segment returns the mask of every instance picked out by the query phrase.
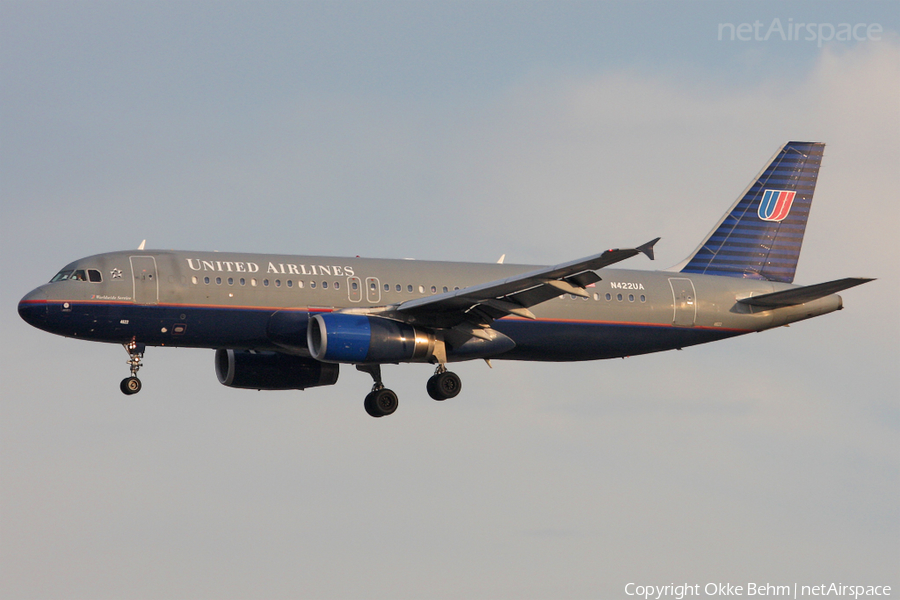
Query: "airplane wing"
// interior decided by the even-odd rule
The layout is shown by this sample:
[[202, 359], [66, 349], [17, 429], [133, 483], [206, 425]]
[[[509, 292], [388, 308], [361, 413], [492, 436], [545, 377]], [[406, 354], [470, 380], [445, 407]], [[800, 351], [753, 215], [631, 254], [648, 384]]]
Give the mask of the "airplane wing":
[[869, 278], [846, 278], [838, 280], [806, 286], [740, 299], [739, 303], [747, 305], [765, 308], [775, 308], [803, 304], [873, 280]]
[[475, 327], [471, 335], [478, 336], [477, 328], [488, 328], [492, 320], [509, 315], [535, 319], [528, 308], [564, 294], [573, 294], [586, 297], [585, 287], [601, 279], [594, 271], [642, 253], [653, 259], [653, 247], [660, 237], [635, 248], [611, 249], [599, 254], [518, 275], [436, 295], [407, 301], [392, 307], [391, 313], [397, 318], [424, 326], [446, 328], [468, 323]]

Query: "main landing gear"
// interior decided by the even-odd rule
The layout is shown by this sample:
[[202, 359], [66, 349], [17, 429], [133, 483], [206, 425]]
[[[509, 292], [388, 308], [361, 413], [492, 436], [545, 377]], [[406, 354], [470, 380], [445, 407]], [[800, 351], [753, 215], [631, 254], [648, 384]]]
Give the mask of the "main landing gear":
[[427, 382], [426, 388], [430, 397], [437, 401], [441, 401], [452, 398], [458, 395], [461, 390], [462, 385], [461, 380], [458, 375], [447, 370], [445, 364], [439, 364], [433, 376]]
[[357, 369], [370, 374], [374, 381], [372, 391], [365, 397], [364, 404], [365, 410], [370, 416], [378, 418], [389, 415], [396, 411], [398, 404], [398, 396], [391, 390], [386, 388], [382, 382], [380, 364], [370, 364], [368, 365], [357, 365]]
[[120, 385], [121, 391], [127, 395], [132, 395], [138, 393], [142, 387], [142, 383], [136, 376], [138, 371], [142, 365], [141, 361], [145, 350], [146, 345], [132, 341], [123, 345], [129, 356], [128, 364], [131, 372], [131, 376], [123, 379]]
[[[395, 412], [398, 406], [398, 398], [396, 393], [385, 387], [382, 381], [380, 365], [376, 364], [368, 364], [364, 365], [356, 365], [357, 369], [371, 375], [374, 382], [371, 392], [365, 397], [364, 406], [367, 413], [371, 416], [376, 418], [386, 416]], [[437, 368], [434, 375], [428, 380], [426, 388], [432, 398], [439, 401], [452, 398], [458, 395], [462, 386], [461, 380], [458, 375], [447, 370], [445, 364], [440, 364]]]

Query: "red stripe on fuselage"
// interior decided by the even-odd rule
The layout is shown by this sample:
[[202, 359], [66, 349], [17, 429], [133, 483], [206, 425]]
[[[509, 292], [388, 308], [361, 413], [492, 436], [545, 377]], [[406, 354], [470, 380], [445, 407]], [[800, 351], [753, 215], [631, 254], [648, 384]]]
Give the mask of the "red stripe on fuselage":
[[[270, 311], [274, 312], [281, 311], [307, 312], [314, 313], [331, 313], [340, 308], [307, 307], [303, 308], [291, 307], [255, 306], [232, 305], [164, 303], [154, 304], [137, 304], [125, 301], [94, 301], [72, 300], [39, 300], [21, 301], [22, 304], [55, 304], [62, 305], [68, 303], [71, 307], [77, 305], [105, 305], [116, 306], [174, 308], [232, 310]], [[521, 317], [507, 316], [499, 321], [513, 321], [527, 323], [548, 323], [636, 327], [675, 328], [674, 324], [631, 321], [616, 321], [581, 319], [542, 318], [534, 319], [526, 319]], [[696, 325], [691, 327], [678, 327], [678, 329], [692, 330], [703, 330], [745, 333], [756, 331], [751, 329], [702, 326]]]

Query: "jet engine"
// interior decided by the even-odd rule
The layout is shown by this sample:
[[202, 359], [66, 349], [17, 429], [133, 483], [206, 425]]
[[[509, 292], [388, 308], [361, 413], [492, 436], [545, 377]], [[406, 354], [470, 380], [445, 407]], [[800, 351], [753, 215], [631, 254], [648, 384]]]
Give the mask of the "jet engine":
[[433, 333], [399, 321], [374, 316], [340, 313], [318, 314], [310, 319], [307, 332], [308, 349], [314, 359], [331, 363], [427, 362], [432, 358], [435, 345], [435, 337]]
[[218, 349], [215, 356], [216, 373], [220, 383], [229, 387], [262, 390], [276, 390], [303, 389], [312, 387], [332, 385], [336, 383], [339, 373], [339, 365], [323, 363], [315, 360], [274, 352], [256, 352], [244, 350]]

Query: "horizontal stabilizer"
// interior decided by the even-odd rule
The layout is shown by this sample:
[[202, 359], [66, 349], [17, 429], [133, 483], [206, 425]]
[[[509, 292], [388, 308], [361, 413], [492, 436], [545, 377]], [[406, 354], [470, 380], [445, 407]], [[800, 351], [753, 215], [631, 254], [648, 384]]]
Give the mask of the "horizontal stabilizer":
[[803, 304], [873, 280], [869, 278], [846, 278], [838, 280], [812, 285], [799, 287], [767, 294], [740, 299], [738, 302], [747, 305], [766, 308], [775, 308]]

